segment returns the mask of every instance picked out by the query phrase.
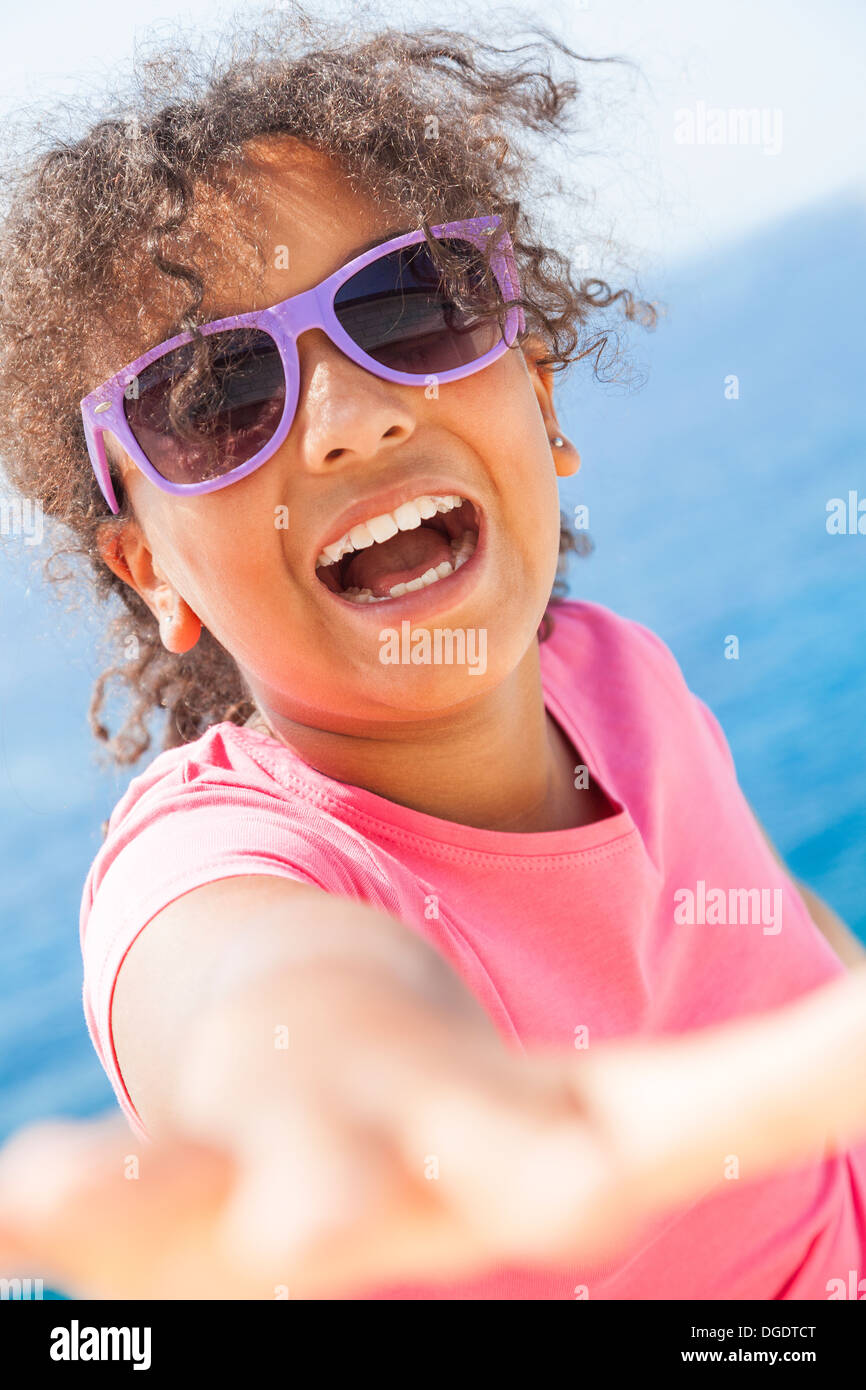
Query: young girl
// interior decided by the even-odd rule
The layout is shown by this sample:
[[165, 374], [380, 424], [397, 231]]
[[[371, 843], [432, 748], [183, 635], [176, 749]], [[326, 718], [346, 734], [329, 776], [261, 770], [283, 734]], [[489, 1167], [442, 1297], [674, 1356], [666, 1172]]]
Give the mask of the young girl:
[[[866, 1150], [844, 1148], [862, 1111], [862, 998], [839, 958], [857, 959], [855, 938], [781, 866], [744, 801], [722, 731], [654, 634], [591, 603], [551, 601], [563, 537], [556, 484], [580, 465], [555, 411], [553, 370], [582, 355], [605, 361], [604, 310], [617, 301], [632, 319], [649, 311], [597, 280], [579, 286], [542, 230], [524, 137], [564, 131], [578, 84], [552, 79], [536, 48], [509, 54], [459, 34], [387, 34], [299, 48], [278, 37], [162, 106], [156, 98], [46, 154], [19, 195], [7, 230], [3, 296], [2, 446], [12, 480], [67, 526], [92, 564], [100, 595], [120, 599], [119, 662], [98, 684], [91, 719], [100, 739], [106, 679], [122, 676], [136, 699], [111, 750], [130, 764], [148, 747], [147, 717], [167, 710], [167, 743], [116, 805], [84, 889], [81, 919], [86, 1023], [125, 1114], [142, 1141], [140, 1183], [116, 1183], [129, 1136], [21, 1138], [6, 1156], [5, 1177], [23, 1211], [38, 1174], [42, 1243], [27, 1237], [71, 1284], [103, 1292], [272, 1296], [272, 1287], [390, 1297], [819, 1299], [863, 1262]], [[727, 1022], [772, 1009], [769, 1022]]]

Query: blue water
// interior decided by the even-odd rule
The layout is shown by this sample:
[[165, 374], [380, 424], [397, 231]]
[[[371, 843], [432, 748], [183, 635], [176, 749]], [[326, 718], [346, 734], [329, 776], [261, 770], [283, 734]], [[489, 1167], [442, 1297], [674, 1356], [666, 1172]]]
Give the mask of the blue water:
[[[646, 386], [634, 395], [596, 385], [580, 370], [562, 388], [561, 424], [584, 453], [582, 473], [563, 485], [564, 506], [587, 503], [596, 552], [573, 566], [572, 591], [647, 623], [671, 645], [691, 685], [717, 713], [732, 745], [745, 791], [789, 862], [866, 938], [866, 741], [863, 692], [866, 673], [866, 535], [827, 535], [826, 500], [856, 489], [866, 499], [866, 350], [860, 313], [866, 256], [866, 219], [861, 205], [839, 201], [773, 227], [743, 245], [679, 270], [650, 293], [664, 296], [671, 312], [654, 335], [636, 335], [631, 354], [649, 372]], [[100, 625], [88, 614], [68, 613], [48, 596], [37, 574], [41, 548], [8, 540], [0, 557], [0, 796], [2, 903], [0, 930], [0, 1138], [26, 1120], [50, 1113], [90, 1113], [114, 1099], [86, 1035], [81, 1011], [78, 912], [83, 879], [101, 840], [100, 827], [131, 775], [100, 772], [85, 719]], [[739, 376], [739, 400], [724, 400], [724, 377]], [[740, 660], [724, 660], [724, 638], [739, 637]]]

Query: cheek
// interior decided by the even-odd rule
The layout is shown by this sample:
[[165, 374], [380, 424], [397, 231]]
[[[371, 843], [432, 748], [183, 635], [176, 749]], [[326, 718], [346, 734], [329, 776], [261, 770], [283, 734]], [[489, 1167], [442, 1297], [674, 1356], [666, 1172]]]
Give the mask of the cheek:
[[154, 554], [159, 564], [197, 615], [218, 640], [231, 647], [237, 633], [249, 629], [251, 618], [262, 610], [261, 595], [273, 587], [275, 566], [280, 563], [280, 545], [271, 510], [264, 505], [254, 506], [225, 489], [225, 493], [183, 503], [161, 522]]
[[491, 409], [485, 433], [474, 441], [489, 473], [500, 510], [498, 519], [506, 552], [502, 558], [518, 564], [525, 580], [529, 576], [542, 587], [552, 584], [556, 569], [560, 531], [560, 502], [557, 476], [544, 423], [526, 378], [520, 375], [513, 391], [498, 393], [499, 408]]
[[464, 439], [482, 459], [511, 522], [516, 519], [515, 534], [530, 537], [534, 530], [542, 544], [559, 535], [559, 506], [557, 477], [546, 428], [522, 354], [508, 354], [481, 374], [450, 385], [454, 408], [447, 420], [448, 428]]

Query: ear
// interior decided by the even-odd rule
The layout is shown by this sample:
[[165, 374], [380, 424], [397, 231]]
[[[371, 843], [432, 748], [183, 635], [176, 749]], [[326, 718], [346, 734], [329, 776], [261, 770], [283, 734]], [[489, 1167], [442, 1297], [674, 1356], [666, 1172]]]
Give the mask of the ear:
[[551, 446], [557, 475], [563, 477], [577, 473], [581, 464], [580, 454], [571, 442], [563, 436], [557, 420], [554, 404], [554, 373], [551, 366], [545, 364], [543, 360], [548, 354], [547, 346], [538, 334], [530, 333], [523, 340], [521, 344], [526, 364], [541, 413], [548, 439], [563, 438], [562, 446]]
[[188, 651], [196, 645], [201, 632], [201, 621], [157, 566], [138, 522], [132, 518], [121, 521], [106, 522], [97, 532], [96, 543], [104, 563], [140, 596], [158, 621], [161, 639], [167, 650], [178, 654]]

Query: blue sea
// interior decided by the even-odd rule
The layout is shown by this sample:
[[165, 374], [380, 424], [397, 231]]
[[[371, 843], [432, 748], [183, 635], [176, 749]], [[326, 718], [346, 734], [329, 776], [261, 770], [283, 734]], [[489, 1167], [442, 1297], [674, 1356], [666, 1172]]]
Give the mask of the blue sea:
[[[605, 604], [652, 627], [673, 649], [691, 686], [716, 712], [731, 744], [745, 791], [791, 866], [866, 938], [866, 535], [827, 533], [827, 502], [856, 492], [866, 504], [866, 341], [860, 314], [866, 265], [866, 217], [862, 203], [843, 199], [791, 217], [712, 257], [683, 266], [644, 291], [669, 307], [656, 332], [632, 334], [629, 358], [646, 380], [640, 389], [598, 385], [583, 368], [561, 383], [561, 425], [584, 455], [581, 473], [563, 484], [563, 509], [587, 506], [594, 552], [573, 563], [571, 593]], [[81, 1012], [78, 913], [83, 880], [101, 840], [101, 826], [133, 772], [109, 773], [98, 765], [86, 718], [101, 621], [88, 611], [68, 611], [50, 596], [38, 573], [45, 548], [7, 538], [0, 559], [0, 877], [0, 1138], [27, 1120], [52, 1114], [89, 1114], [114, 1098], [90, 1045]], [[737, 377], [738, 398], [726, 399], [726, 378]], [[739, 659], [724, 656], [730, 637], [738, 638]]]

